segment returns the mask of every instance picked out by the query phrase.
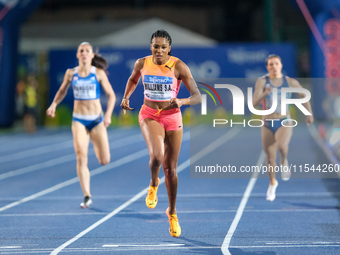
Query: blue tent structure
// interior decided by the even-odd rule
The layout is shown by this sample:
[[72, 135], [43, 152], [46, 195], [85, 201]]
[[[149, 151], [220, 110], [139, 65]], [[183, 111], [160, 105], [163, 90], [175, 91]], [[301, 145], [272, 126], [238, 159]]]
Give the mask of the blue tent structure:
[[20, 27], [25, 20], [44, 0], [28, 0], [24, 1], [14, 0], [1, 0], [0, 3], [0, 127], [9, 127], [13, 124], [15, 117], [15, 91], [17, 75], [18, 49], [18, 43]]

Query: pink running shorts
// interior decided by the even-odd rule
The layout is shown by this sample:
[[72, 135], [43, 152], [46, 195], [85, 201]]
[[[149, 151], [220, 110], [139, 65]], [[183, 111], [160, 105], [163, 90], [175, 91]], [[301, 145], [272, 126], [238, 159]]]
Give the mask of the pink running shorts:
[[151, 108], [145, 105], [143, 105], [139, 113], [139, 124], [141, 124], [142, 120], [146, 119], [147, 118], [153, 119], [159, 123], [164, 127], [165, 131], [179, 130], [183, 127], [182, 116], [181, 112], [179, 108], [176, 108], [168, 110], [163, 111], [162, 109], [159, 110]]

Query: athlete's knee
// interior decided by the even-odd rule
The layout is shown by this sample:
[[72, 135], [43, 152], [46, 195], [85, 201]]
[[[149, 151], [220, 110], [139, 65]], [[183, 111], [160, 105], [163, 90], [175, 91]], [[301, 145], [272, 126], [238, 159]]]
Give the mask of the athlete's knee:
[[166, 178], [170, 178], [177, 177], [177, 170], [176, 172], [177, 168], [175, 167], [165, 167], [164, 169], [164, 173]]
[[275, 165], [276, 163], [276, 156], [270, 154], [268, 155], [267, 153], [267, 156], [266, 161], [267, 165]]
[[110, 155], [106, 155], [99, 158], [98, 160], [101, 165], [105, 165], [109, 164], [111, 159], [111, 155], [109, 154]]
[[281, 155], [287, 153], [288, 151], [288, 145], [282, 144], [278, 144], [278, 150]]
[[99, 163], [102, 165], [106, 165], [110, 163], [110, 158], [101, 158], [103, 159], [99, 159]]
[[87, 165], [88, 159], [86, 154], [79, 152], [77, 154], [76, 152], [77, 164], [80, 165]]
[[153, 153], [152, 155], [151, 153], [150, 160], [150, 164], [153, 166], [157, 167], [161, 165], [163, 161], [164, 155], [160, 153]]

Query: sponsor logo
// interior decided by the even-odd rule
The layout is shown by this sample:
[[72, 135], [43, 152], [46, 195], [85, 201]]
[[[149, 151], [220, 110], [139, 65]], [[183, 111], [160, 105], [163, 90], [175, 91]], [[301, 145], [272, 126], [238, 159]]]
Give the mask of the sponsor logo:
[[172, 83], [172, 79], [171, 77], [157, 76], [145, 75], [144, 77], [144, 81], [145, 83], [162, 84], [168, 84]]

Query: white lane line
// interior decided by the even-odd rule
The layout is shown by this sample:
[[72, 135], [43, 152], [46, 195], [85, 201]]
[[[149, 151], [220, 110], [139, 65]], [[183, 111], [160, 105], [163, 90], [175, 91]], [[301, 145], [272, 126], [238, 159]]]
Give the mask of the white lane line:
[[[33, 156], [40, 155], [52, 152], [63, 150], [69, 148], [73, 148], [73, 143], [72, 136], [70, 136], [70, 138], [65, 141], [59, 143], [53, 143], [35, 148], [33, 149], [28, 149], [24, 151], [14, 153], [2, 156], [0, 156], [0, 163], [21, 159]], [[111, 136], [109, 136], [109, 142], [115, 143], [117, 142], [119, 143], [121, 139], [120, 140], [116, 140], [119, 136], [115, 134]], [[137, 136], [141, 136], [141, 134], [140, 134], [132, 136], [128, 138], [130, 139], [134, 137], [140, 138]], [[93, 147], [91, 142], [90, 144], [90, 148]], [[59, 138], [58, 142], [61, 140]]]
[[[69, 131], [67, 135], [59, 134], [54, 136], [58, 136], [58, 137], [44, 136], [40, 136], [32, 137], [29, 139], [24, 140], [22, 139], [18, 140], [14, 140], [14, 138], [13, 138], [9, 141], [4, 142], [0, 143], [5, 146], [0, 147], [0, 154], [5, 153], [9, 153], [9, 152], [13, 153], [17, 153], [18, 149], [18, 147], [21, 149], [25, 148], [27, 149], [29, 148], [31, 144], [37, 144], [36, 139], [43, 139], [48, 140], [49, 144], [43, 143], [44, 144], [39, 143], [39, 146], [51, 145], [52, 147], [54, 143], [59, 142], [66, 139], [70, 140], [71, 139], [72, 141], [72, 133], [71, 135]], [[17, 136], [16, 139], [20, 139]]]
[[[117, 247], [105, 248], [101, 248], [101, 250], [97, 249], [96, 251], [101, 251], [106, 252], [110, 251], [114, 252], [123, 251], [137, 251], [133, 253], [136, 254], [140, 254], [140, 251], [152, 251], [155, 255], [155, 251], [170, 250], [170, 251], [177, 250], [177, 252], [170, 252], [173, 254], [182, 254], [180, 250], [191, 250], [212, 249], [220, 249], [220, 247], [218, 246], [190, 246], [186, 245], [188, 246], [163, 246], [159, 247], [155, 246], [149, 247]], [[68, 252], [69, 250], [71, 248], [67, 248], [62, 252]], [[79, 251], [83, 251], [83, 249], [79, 248], [78, 249]], [[195, 254], [199, 254], [199, 251], [198, 253]]]
[[[102, 252], [107, 253], [111, 251], [116, 253], [119, 251], [137, 251], [133, 254], [139, 254], [141, 250], [146, 251], [153, 251], [158, 250], [156, 251], [169, 250], [178, 250], [179, 253], [181, 249], [182, 250], [190, 250], [213, 249], [219, 249], [219, 246], [186, 246], [180, 245], [182, 246], [162, 246], [140, 247], [117, 247], [83, 248], [67, 248], [62, 251], [65, 253], [74, 253], [76, 252], [80, 254], [96, 254]], [[43, 248], [41, 249], [24, 249], [2, 250], [0, 254], [32, 254], [45, 253], [49, 252], [53, 250], [53, 248]]]
[[6, 142], [10, 142], [10, 145], [17, 143], [21, 144], [24, 143], [31, 142], [38, 138], [45, 138], [51, 140], [56, 140], [60, 139], [61, 136], [69, 137], [70, 135], [70, 129], [67, 130], [67, 131], [59, 129], [59, 132], [53, 134], [51, 133], [40, 134], [34, 135], [27, 134], [22, 132], [14, 134], [14, 133], [6, 135], [7, 134], [3, 134], [3, 136], [0, 135], [0, 142], [4, 143]]
[[[326, 245], [328, 244], [324, 244], [316, 245], [318, 244], [312, 245], [314, 244], [310, 245], [297, 244], [295, 245], [271, 245], [253, 246], [230, 246], [230, 248], [240, 248], [244, 249], [251, 248], [251, 249], [258, 248], [302, 248], [300, 247], [305, 248], [316, 247], [320, 248], [325, 247], [339, 247], [340, 245], [340, 244], [332, 244]], [[322, 254], [324, 253], [319, 253]]]
[[218, 139], [214, 141], [214, 142], [207, 146], [202, 150], [190, 158], [191, 162], [193, 163], [207, 155], [216, 149], [221, 146], [226, 142], [230, 140], [235, 136], [241, 131], [241, 128], [233, 128], [230, 130], [224, 135]]
[[328, 242], [322, 241], [324, 242], [318, 241], [309, 241], [311, 242], [305, 241], [292, 241], [282, 242], [272, 241], [268, 241], [267, 240], [266, 245], [304, 245], [308, 244], [307, 245], [311, 244], [315, 245], [319, 245], [328, 244], [326, 245], [333, 244], [340, 245], [340, 242], [332, 242], [326, 241]]
[[[267, 209], [263, 210], [249, 209], [245, 209], [242, 213], [286, 213], [284, 214], [290, 213], [294, 213], [317, 212], [337, 212], [339, 209], [326, 208], [328, 209]], [[37, 217], [42, 216], [40, 217], [67, 216], [91, 215], [106, 215], [108, 212], [92, 212], [86, 213], [82, 212], [80, 213], [41, 213], [19, 214], [0, 214], [0, 218], [3, 217]], [[227, 210], [207, 210], [199, 211], [201, 210], [184, 211], [180, 211], [181, 214], [205, 214], [228, 213], [234, 213], [238, 211], [235, 209], [231, 209]], [[165, 211], [139, 211], [137, 212], [119, 212], [120, 215], [149, 214], [159, 214], [163, 215]]]
[[[205, 193], [203, 194], [198, 193], [194, 194], [178, 194], [177, 197], [180, 198], [211, 198], [230, 197], [234, 197], [236, 198], [243, 197], [244, 193]], [[281, 193], [277, 194], [277, 197], [303, 197], [305, 198], [310, 197], [314, 198], [315, 197], [329, 197], [334, 198], [334, 196], [340, 196], [340, 192], [328, 193], [330, 192], [319, 192], [311, 193], [298, 192], [294, 193]], [[81, 196], [46, 196], [35, 199], [38, 201], [65, 200], [78, 200], [84, 198]], [[126, 199], [131, 197], [131, 195], [96, 195], [96, 200], [105, 199], [105, 200], [110, 199]], [[0, 201], [6, 201], [19, 200], [23, 197], [0, 197]], [[265, 193], [252, 193], [253, 198], [257, 197], [261, 197], [265, 196]], [[167, 194], [158, 194], [157, 196], [162, 198], [167, 198]]]
[[[92, 176], [111, 170], [119, 166], [126, 164], [143, 157], [148, 155], [148, 151], [146, 148], [135, 153], [133, 153], [125, 157], [108, 164], [109, 165], [102, 166], [94, 170], [90, 171], [91, 175]], [[79, 182], [78, 177], [76, 177], [69, 180], [56, 185], [52, 187], [24, 198], [18, 201], [12, 203], [0, 208], [0, 212], [4, 211], [8, 209], [16, 206], [44, 195], [55, 191], [70, 185]]]
[[[277, 194], [277, 196], [284, 197], [329, 197], [340, 196], [340, 192], [328, 193], [330, 192], [311, 192], [307, 193], [305, 192], [285, 193], [281, 193]], [[179, 194], [178, 197], [201, 198], [207, 197], [211, 198], [218, 197], [242, 197], [244, 193], [219, 193], [221, 194], [213, 193], [198, 194], [200, 193], [196, 194]], [[262, 197], [266, 195], [265, 193], [252, 193], [251, 197]], [[164, 194], [160, 194], [159, 197], [166, 197], [168, 196]]]
[[[73, 152], [72, 154], [64, 156], [44, 162], [40, 163], [30, 166], [11, 171], [3, 174], [0, 174], [0, 180], [3, 180], [11, 177], [20, 175], [46, 168], [54, 166], [74, 160], [75, 160], [75, 156]], [[144, 141], [144, 140], [141, 134], [136, 134], [138, 135], [133, 135], [127, 138], [123, 138], [121, 139], [115, 140], [113, 145], [110, 145], [110, 150], [112, 151], [114, 149], [140, 142]], [[193, 134], [191, 136], [198, 134], [199, 134], [204, 131], [204, 128], [200, 127], [195, 129], [194, 128]], [[190, 137], [190, 135], [189, 131], [183, 134], [183, 141], [187, 141]], [[93, 150], [90, 150], [88, 153], [89, 157], [95, 154]]]
[[[114, 252], [123, 251], [141, 251], [141, 250], [145, 251], [150, 250], [155, 251], [155, 250], [159, 251], [164, 250], [178, 250], [178, 252], [181, 250], [190, 250], [213, 249], [220, 249], [220, 246], [201, 246], [171, 245], [165, 246], [149, 246], [144, 247], [140, 246], [134, 247], [124, 247], [116, 246], [96, 248], [67, 248], [62, 251], [66, 253], [71, 252], [82, 252], [86, 253], [91, 252], [95, 253], [96, 252], [106, 252], [110, 251]], [[319, 248], [336, 247], [340, 246], [336, 241], [334, 244], [316, 244], [298, 245], [300, 244], [292, 245], [279, 245], [245, 246], [230, 246], [230, 248], [248, 249], [265, 248]], [[54, 249], [52, 248], [45, 248], [41, 249], [31, 249], [5, 250], [1, 251], [10, 254], [21, 254], [30, 253], [28, 254], [37, 253], [45, 253]]]
[[118, 247], [168, 247], [179, 246], [183, 246], [186, 244], [178, 244], [174, 243], [176, 244], [109, 244], [103, 245], [101, 246], [105, 248]]
[[[40, 163], [25, 167], [15, 170], [0, 174], [0, 180], [3, 180], [8, 178], [35, 171], [45, 168], [51, 167], [60, 164], [73, 160], [75, 160], [75, 155], [72, 154], [64, 156], [54, 159], [50, 160]], [[91, 154], [91, 152], [88, 153]]]
[[[329, 147], [327, 147], [324, 141], [320, 136], [314, 124], [312, 124], [308, 126], [307, 127], [310, 133], [316, 142], [322, 150], [328, 159], [328, 160], [334, 164], [340, 164], [339, 160], [336, 157]], [[340, 172], [337, 172], [337, 174], [340, 178]]]
[[[23, 174], [54, 166], [74, 160], [75, 162], [76, 158], [74, 152], [71, 154], [67, 155], [40, 163], [26, 167], [15, 170], [1, 174], [0, 175], [0, 180], [4, 180], [5, 179]], [[144, 140], [141, 134], [140, 134], [125, 138], [119, 139], [114, 142], [113, 145], [110, 145], [110, 152], [114, 149], [121, 148], [125, 146], [144, 141]], [[95, 154], [94, 150], [90, 150], [88, 153], [88, 156], [91, 156]]]
[[65, 149], [73, 147], [73, 142], [69, 140], [68, 141], [60, 142], [61, 143], [51, 144], [32, 149], [30, 149], [23, 151], [7, 155], [1, 156], [0, 159], [0, 163], [21, 159], [38, 155], [40, 155]]
[[22, 246], [0, 246], [0, 249], [18, 249], [22, 248]]
[[57, 254], [69, 245], [76, 241], [83, 236], [89, 232], [94, 229], [98, 226], [112, 217], [131, 204], [136, 201], [147, 193], [147, 189], [149, 188], [146, 188], [140, 192], [132, 198], [120, 206], [100, 220], [93, 224], [89, 227], [83, 231], [81, 232], [73, 238], [63, 244], [51, 252], [51, 255], [53, 255]]
[[[299, 212], [321, 212], [319, 211], [332, 212], [340, 210], [335, 208], [319, 209], [301, 209], [297, 208], [295, 209], [268, 209], [264, 210], [260, 209], [245, 209], [244, 212], [251, 213], [256, 212], [260, 213], [265, 212], [271, 212], [269, 213], [276, 212], [280, 213]], [[230, 209], [228, 210], [200, 210], [180, 211], [181, 214], [189, 214], [208, 213], [233, 213], [238, 211], [235, 209]], [[141, 212], [122, 212], [119, 214], [164, 214], [164, 211], [143, 211]]]
[[40, 217], [38, 216], [45, 217], [62, 216], [70, 216], [87, 215], [105, 215], [108, 213], [106, 212], [93, 212], [85, 213], [87, 212], [83, 212], [79, 213], [39, 213], [21, 214], [0, 214], [0, 218], [3, 217]]
[[[257, 180], [257, 178], [259, 174], [258, 172], [254, 172], [250, 180], [244, 193], [243, 197], [237, 210], [237, 212], [230, 227], [221, 247], [222, 253], [225, 255], [231, 255], [230, 251], [229, 250], [229, 245], [232, 237], [234, 233], [241, 218], [245, 208], [248, 200], [255, 184]], [[257, 163], [257, 167], [264, 163], [265, 159], [265, 154], [262, 150]]]
[[[115, 161], [106, 165], [90, 171], [91, 177], [96, 175], [102, 173], [133, 161], [148, 155], [148, 149], [143, 149], [135, 153], [133, 153], [125, 157]], [[39, 197], [55, 191], [70, 185], [78, 182], [78, 177], [76, 177], [69, 180], [56, 185], [52, 187], [24, 198], [0, 208], [0, 212], [4, 211], [8, 209], [16, 206]], [[190, 131], [187, 132], [183, 134], [183, 141], [186, 141], [190, 139]], [[197, 135], [200, 134], [198, 133], [205, 131], [203, 129], [196, 131]], [[124, 145], [128, 144], [127, 143], [126, 141]], [[117, 146], [119, 146], [118, 144], [117, 142]]]
[[[106, 216], [89, 227], [77, 235], [54, 250], [50, 255], [55, 255], [64, 249], [69, 245], [76, 241], [86, 234], [94, 229], [101, 224], [108, 220], [133, 203], [143, 196], [147, 193], [148, 187], [146, 188], [133, 197], [129, 200], [114, 210]], [[185, 169], [190, 166], [190, 160], [192, 164], [193, 163], [207, 155], [231, 139], [237, 134], [241, 131], [241, 128], [234, 128], [228, 132], [224, 135], [216, 140], [196, 154], [181, 164], [177, 168], [177, 173], [179, 173]], [[160, 180], [160, 186], [165, 180], [164, 175]]]

